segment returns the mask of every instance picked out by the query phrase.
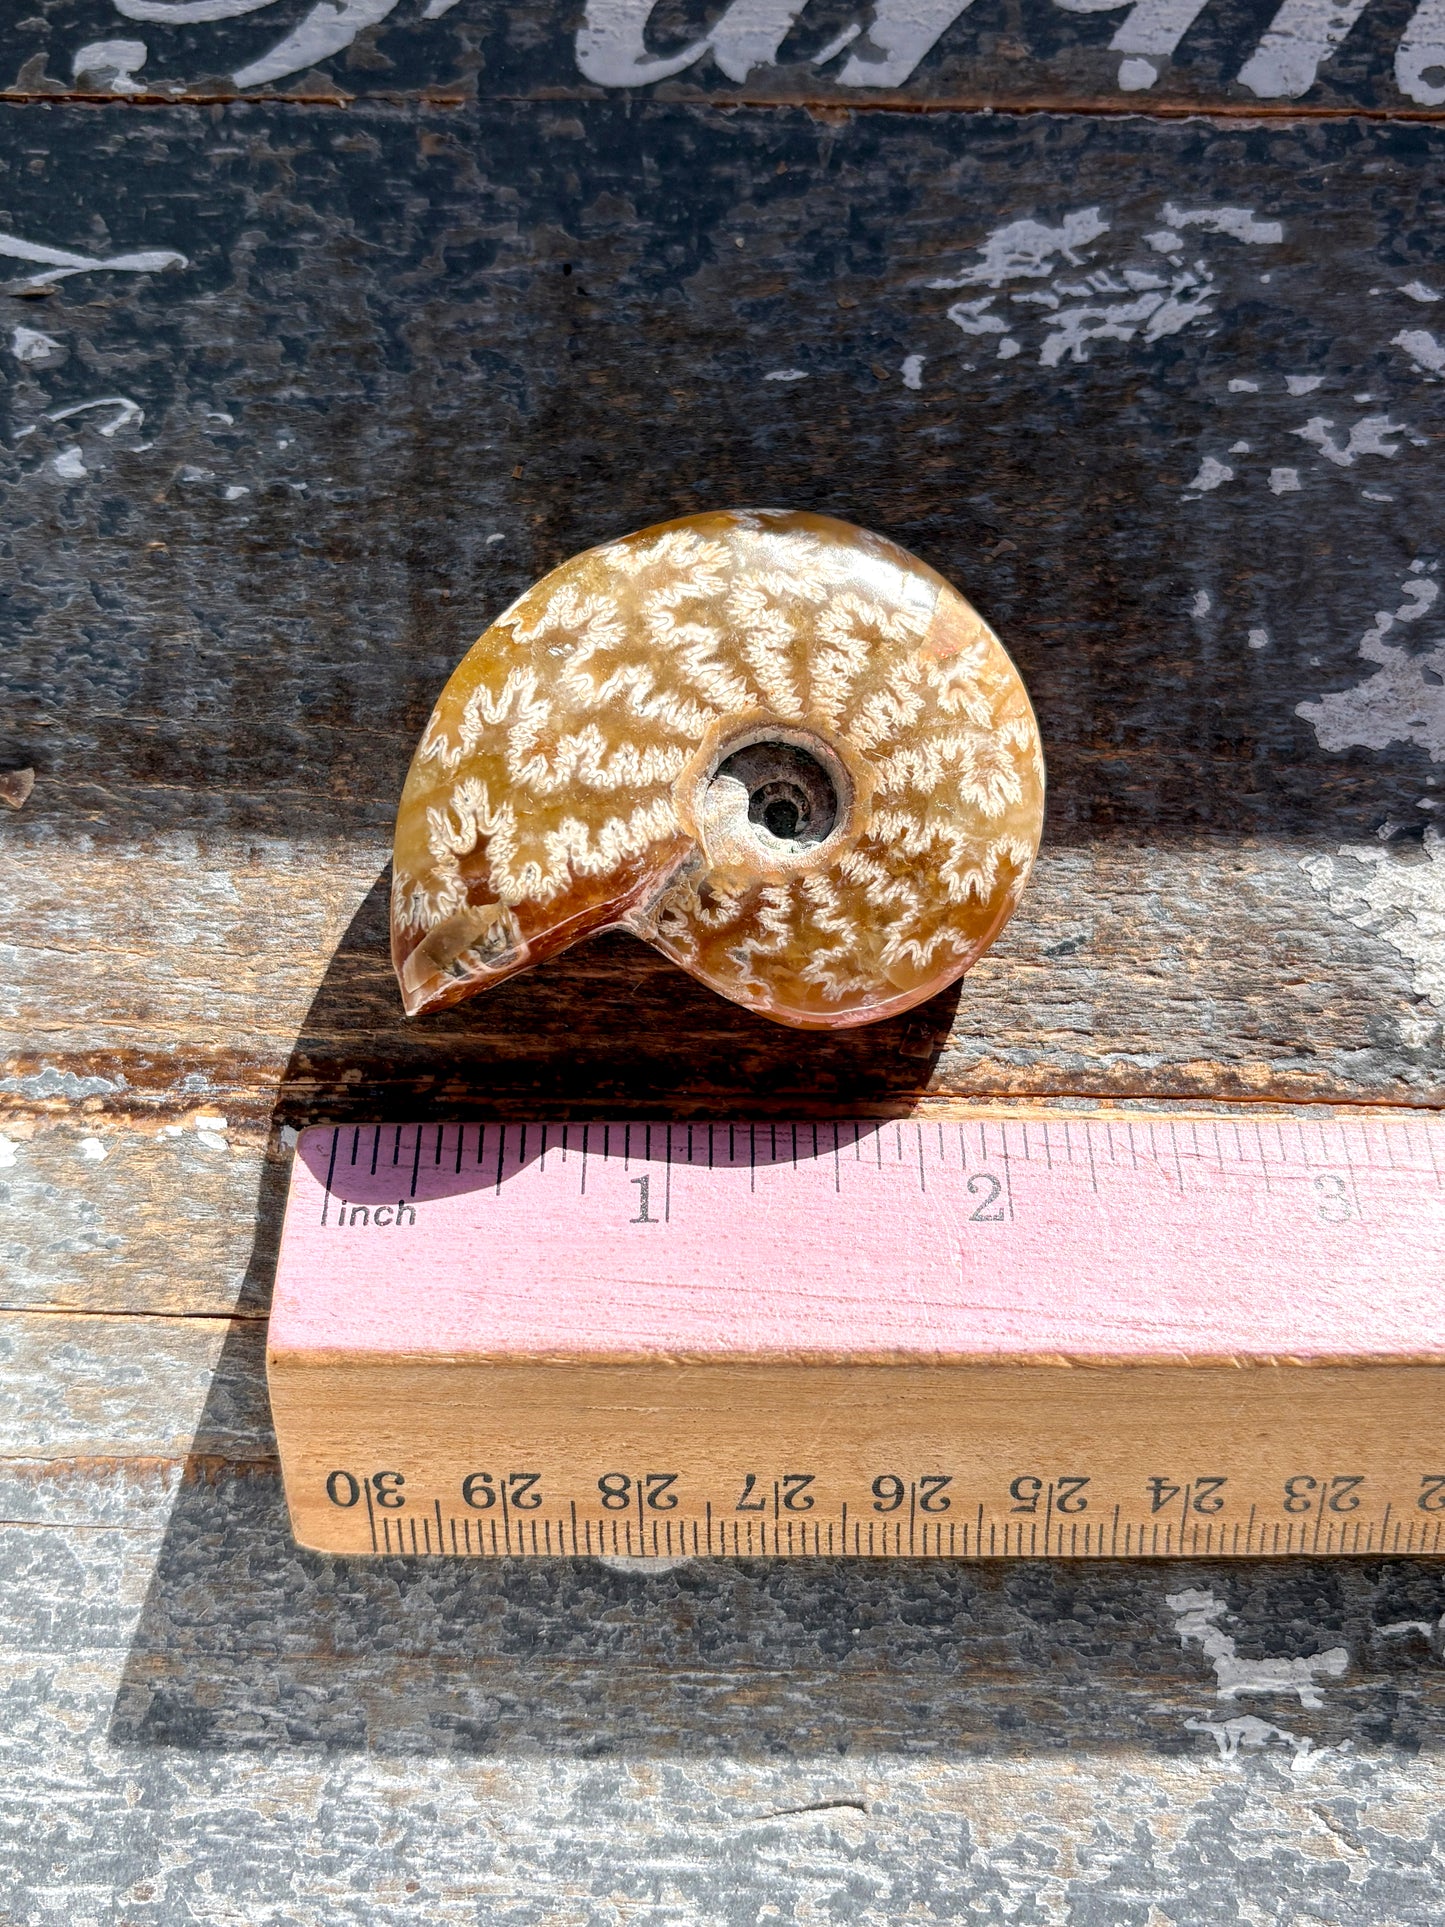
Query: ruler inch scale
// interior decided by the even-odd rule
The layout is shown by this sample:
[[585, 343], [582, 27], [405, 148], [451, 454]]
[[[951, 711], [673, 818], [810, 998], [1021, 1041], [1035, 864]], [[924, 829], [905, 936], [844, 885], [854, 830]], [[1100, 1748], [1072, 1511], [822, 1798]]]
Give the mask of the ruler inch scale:
[[301, 1544], [334, 1554], [469, 1557], [1216, 1557], [1445, 1553], [1445, 1119], [1428, 1114], [1042, 1114], [1036, 1111], [835, 1122], [390, 1124], [308, 1128], [297, 1141], [271, 1317], [267, 1368], [292, 1528]]

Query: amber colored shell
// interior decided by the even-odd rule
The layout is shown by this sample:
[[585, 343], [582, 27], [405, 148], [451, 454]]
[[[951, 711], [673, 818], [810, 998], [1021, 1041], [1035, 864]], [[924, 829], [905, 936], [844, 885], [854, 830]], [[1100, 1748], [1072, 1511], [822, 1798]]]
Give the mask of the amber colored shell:
[[992, 942], [1018, 902], [1040, 839], [1045, 775], [1035, 719], [1023, 682], [990, 628], [942, 577], [890, 542], [822, 515], [766, 510], [707, 513], [650, 528], [574, 557], [525, 592], [474, 645], [441, 694], [410, 768], [397, 818], [392, 907], [392, 953], [409, 1014], [458, 1002], [601, 928], [627, 927], [722, 995], [785, 1024], [852, 1026], [904, 1011], [960, 976]]

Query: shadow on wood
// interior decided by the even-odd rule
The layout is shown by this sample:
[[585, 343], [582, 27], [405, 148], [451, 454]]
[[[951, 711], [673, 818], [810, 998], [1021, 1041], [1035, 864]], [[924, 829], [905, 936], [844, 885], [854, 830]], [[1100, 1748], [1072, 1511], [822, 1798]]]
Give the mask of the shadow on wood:
[[[1436, 1669], [1420, 1668], [1422, 1634], [1381, 1632], [1438, 1617], [1440, 1574], [1428, 1561], [1162, 1565], [841, 1561], [695, 1562], [649, 1574], [585, 1561], [334, 1560], [293, 1546], [276, 1473], [260, 1469], [189, 1478], [178, 1501], [111, 1718], [112, 1744], [190, 1750], [365, 1749], [385, 1754], [639, 1758], [712, 1755], [764, 1759], [1032, 1753], [1062, 1747], [1171, 1754], [1255, 1744], [1294, 1753], [1344, 1743], [1417, 1749], [1445, 1738], [1445, 1691]], [[1190, 1613], [1223, 1642], [1210, 1662]], [[1239, 1698], [1223, 1698], [1233, 1668], [1244, 1682]]]
[[[1417, 1660], [1441, 1607], [1438, 1568], [1417, 1561], [1143, 1564], [699, 1561], [653, 1572], [579, 1561], [336, 1560], [294, 1546], [274, 1459], [241, 1464], [217, 1450], [236, 1385], [262, 1373], [264, 1324], [288, 1168], [278, 1123], [376, 1115], [406, 1091], [405, 1115], [521, 1114], [786, 1112], [820, 1043], [819, 1096], [824, 1106], [906, 1109], [948, 1027], [948, 998], [901, 1023], [829, 1039], [767, 1027], [625, 945], [592, 945], [416, 1030], [403, 1059], [385, 1023], [356, 1034], [349, 1063], [335, 1011], [350, 1007], [357, 973], [373, 973], [386, 919], [383, 877], [340, 945], [291, 1060], [257, 1204], [257, 1237], [239, 1308], [160, 1551], [111, 1718], [113, 1744], [190, 1750], [311, 1748], [419, 1755], [834, 1757], [932, 1750], [960, 1755], [1073, 1747], [1181, 1752], [1204, 1746], [1436, 1745], [1445, 1732], [1445, 1690]], [[534, 1054], [528, 1041], [569, 1024], [594, 1041], [597, 1010], [609, 1014], [611, 1047]], [[1215, 1699], [1236, 1674], [1268, 1699], [1248, 1732], [1228, 1726], [1255, 1702]], [[669, 1054], [692, 1025], [714, 1042]]]

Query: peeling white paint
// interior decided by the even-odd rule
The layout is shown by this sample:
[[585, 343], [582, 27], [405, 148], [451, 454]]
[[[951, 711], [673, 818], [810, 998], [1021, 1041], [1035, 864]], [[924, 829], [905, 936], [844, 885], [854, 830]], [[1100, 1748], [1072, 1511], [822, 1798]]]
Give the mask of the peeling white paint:
[[863, 30], [861, 22], [854, 22], [849, 24], [825, 44], [812, 58], [810, 64], [818, 68], [825, 67], [860, 36]]
[[1292, 396], [1302, 396], [1313, 392], [1323, 385], [1324, 377], [1317, 375], [1286, 375], [1285, 380], [1287, 392]]
[[31, 273], [8, 285], [2, 292], [16, 293], [57, 282], [75, 275], [97, 272], [125, 272], [148, 273], [189, 266], [188, 256], [169, 250], [142, 251], [106, 257], [94, 257], [30, 242], [16, 236], [0, 233], [0, 256], [40, 264], [43, 270]]
[[1110, 229], [1096, 206], [1066, 214], [1060, 226], [1051, 227], [1032, 219], [1011, 222], [991, 232], [977, 250], [983, 259], [955, 277], [930, 281], [929, 287], [944, 289], [983, 285], [997, 289], [1010, 279], [1043, 278], [1053, 273], [1057, 258], [1071, 266], [1083, 266], [1082, 251]]
[[1445, 347], [1428, 331], [1420, 329], [1402, 331], [1392, 338], [1392, 345], [1402, 348], [1421, 372], [1436, 373], [1445, 372]]
[[1420, 852], [1405, 853], [1375, 845], [1342, 846], [1335, 857], [1324, 855], [1301, 860], [1301, 868], [1332, 911], [1354, 926], [1380, 938], [1412, 964], [1412, 990], [1438, 1010], [1445, 1010], [1445, 836], [1432, 825], [1426, 827]]
[[1201, 590], [1196, 593], [1191, 608], [1191, 615], [1197, 620], [1207, 617], [1212, 607], [1212, 600], [1208, 591]]
[[1432, 303], [1442, 298], [1439, 292], [1435, 291], [1418, 279], [1402, 285], [1401, 292], [1417, 302]]
[[114, 409], [116, 413], [112, 419], [100, 427], [99, 432], [104, 439], [111, 439], [124, 427], [131, 425], [138, 427], [144, 423], [144, 410], [133, 399], [123, 396], [107, 396], [80, 402], [52, 412], [46, 418], [58, 423], [95, 409]]
[[15, 1167], [17, 1160], [17, 1143], [4, 1135], [0, 1133], [0, 1169], [9, 1169]]
[[88, 472], [85, 466], [81, 450], [77, 447], [71, 447], [54, 457], [51, 466], [56, 474], [66, 480], [76, 480], [84, 478]]
[[1209, 232], [1224, 234], [1245, 243], [1270, 245], [1280, 243], [1284, 237], [1283, 225], [1278, 221], [1257, 219], [1252, 209], [1232, 206], [1210, 209], [1184, 210], [1168, 202], [1163, 209], [1163, 220], [1175, 230], [1197, 227]]
[[1267, 629], [1261, 628], [1253, 628], [1248, 631], [1247, 642], [1249, 648], [1257, 651], [1266, 649], [1270, 644], [1270, 637]]
[[1348, 1651], [1334, 1647], [1322, 1653], [1294, 1658], [1244, 1659], [1238, 1655], [1235, 1639], [1221, 1630], [1218, 1621], [1226, 1615], [1227, 1605], [1208, 1589], [1189, 1589], [1167, 1596], [1166, 1602], [1176, 1618], [1176, 1628], [1182, 1644], [1198, 1644], [1215, 1671], [1217, 1697], [1230, 1700], [1244, 1693], [1295, 1694], [1303, 1707], [1318, 1708], [1323, 1704], [1318, 1677], [1341, 1678], [1348, 1667]]
[[62, 1072], [47, 1064], [38, 1072], [20, 1076], [0, 1077], [0, 1090], [32, 1099], [64, 1098], [78, 1102], [88, 1097], [117, 1094], [129, 1088], [128, 1080], [119, 1072], [114, 1079], [98, 1076], [81, 1076], [71, 1071]]
[[1185, 1722], [1186, 1730], [1208, 1733], [1216, 1742], [1221, 1760], [1233, 1764], [1238, 1762], [1241, 1751], [1248, 1748], [1264, 1748], [1276, 1740], [1293, 1750], [1290, 1771], [1298, 1774], [1309, 1773], [1325, 1758], [1341, 1749], [1317, 1747], [1314, 1741], [1252, 1715], [1241, 1715], [1223, 1721], [1189, 1720]]
[[1229, 393], [1260, 393], [1260, 384], [1250, 378], [1231, 378], [1227, 385]]
[[947, 311], [947, 318], [965, 333], [974, 335], [1006, 332], [1007, 324], [1003, 318], [989, 312], [996, 297], [988, 295], [966, 302], [954, 303]]
[[1410, 431], [1405, 425], [1393, 422], [1388, 416], [1371, 416], [1362, 418], [1351, 428], [1346, 442], [1339, 443], [1331, 432], [1335, 425], [1332, 419], [1315, 416], [1305, 425], [1291, 432], [1317, 447], [1325, 459], [1338, 466], [1350, 467], [1360, 455], [1375, 455], [1392, 458], [1399, 453], [1399, 443], [1388, 438], [1408, 435]]
[[1301, 485], [1298, 470], [1293, 467], [1271, 467], [1269, 478], [1269, 488], [1276, 495], [1300, 491]]
[[795, 369], [783, 369], [769, 372], [762, 377], [766, 381], [784, 383], [789, 383], [807, 379], [806, 371]]
[[1423, 0], [1415, 10], [1402, 36], [1396, 51], [1395, 76], [1401, 91], [1420, 104], [1435, 107], [1445, 104], [1445, 86], [1438, 77], [1445, 71], [1445, 0]]
[[1159, 68], [1150, 60], [1139, 58], [1127, 58], [1120, 63], [1117, 76], [1117, 83], [1122, 91], [1139, 91], [1152, 87], [1159, 76]]
[[79, 1156], [84, 1160], [90, 1162], [104, 1161], [107, 1156], [106, 1148], [100, 1139], [90, 1136], [81, 1140], [77, 1147]]
[[1259, 44], [1238, 75], [1239, 82], [1261, 98], [1299, 98], [1314, 85], [1320, 65], [1335, 50], [1363, 11], [1367, 0], [1284, 0]]
[[925, 362], [925, 355], [915, 353], [905, 357], [901, 365], [901, 373], [903, 385], [910, 390], [918, 391], [922, 389], [922, 373]]
[[1373, 674], [1353, 687], [1296, 705], [1296, 713], [1312, 724], [1321, 747], [1333, 751], [1356, 747], [1382, 749], [1396, 742], [1412, 743], [1429, 751], [1433, 761], [1445, 763], [1445, 643], [1421, 652], [1391, 645], [1384, 639], [1395, 626], [1419, 621], [1431, 611], [1439, 597], [1439, 585], [1431, 573], [1417, 564], [1401, 587], [1403, 599], [1394, 611], [1380, 610], [1360, 640], [1359, 656], [1379, 666]]
[[229, 1149], [226, 1133], [229, 1129], [229, 1120], [214, 1113], [201, 1112], [193, 1115], [189, 1121], [197, 1136], [199, 1142], [205, 1149], [223, 1152]]
[[39, 331], [22, 326], [18, 326], [13, 329], [11, 340], [11, 352], [17, 360], [23, 363], [42, 363], [52, 358], [61, 348], [61, 342]]
[[264, 85], [313, 66], [350, 46], [362, 30], [380, 23], [393, 11], [399, 0], [320, 0], [293, 30], [263, 56], [234, 72], [231, 79], [241, 88]]
[[1235, 469], [1207, 455], [1202, 461], [1197, 474], [1186, 486], [1187, 490], [1203, 493], [1212, 491], [1224, 483], [1234, 479]]
[[1376, 1636], [1383, 1638], [1401, 1637], [1417, 1631], [1437, 1650], [1445, 1636], [1445, 1613], [1436, 1621], [1408, 1620], [1388, 1623], [1375, 1628]]
[[121, 96], [140, 94], [147, 91], [145, 84], [136, 79], [137, 70], [145, 64], [149, 53], [144, 42], [127, 39], [116, 39], [89, 43], [78, 49], [72, 59], [72, 76], [78, 80], [83, 76], [97, 81], [111, 94]]
[[1005, 338], [997, 356], [1005, 360], [1029, 350], [1027, 338], [1021, 334], [1022, 315], [1008, 322], [996, 307], [1007, 283], [1048, 281], [1049, 286], [1008, 290], [1008, 302], [1043, 309], [1036, 361], [1044, 368], [1089, 361], [1093, 343], [1107, 341], [1153, 343], [1174, 335], [1214, 314], [1221, 290], [1206, 259], [1187, 260], [1181, 229], [1253, 244], [1272, 244], [1283, 238], [1283, 226], [1242, 207], [1186, 208], [1167, 203], [1161, 213], [1168, 226], [1143, 235], [1142, 242], [1169, 260], [1146, 265], [1136, 256], [1140, 241], [1120, 236], [1109, 244], [1115, 259], [1101, 264], [1095, 257], [1096, 244], [1112, 232], [1112, 223], [1096, 205], [1067, 212], [1057, 224], [1031, 219], [1006, 222], [975, 245], [975, 259], [955, 274], [929, 282], [934, 289], [992, 289], [957, 302], [947, 310], [948, 317], [964, 334]]

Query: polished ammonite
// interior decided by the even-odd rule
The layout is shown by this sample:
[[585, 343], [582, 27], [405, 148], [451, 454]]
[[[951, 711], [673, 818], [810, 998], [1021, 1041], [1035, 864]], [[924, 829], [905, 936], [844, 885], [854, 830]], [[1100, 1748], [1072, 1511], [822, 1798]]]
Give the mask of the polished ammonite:
[[477, 641], [442, 692], [408, 772], [395, 831], [392, 954], [409, 1014], [458, 1002], [601, 928], [628, 928], [724, 996], [785, 1024], [853, 1026], [904, 1011], [961, 975], [992, 942], [1018, 902], [1041, 836], [1045, 770], [1026, 687], [997, 639], [965, 599], [932, 570], [889, 541], [815, 513], [761, 510], [708, 513], [658, 525], [575, 556], [527, 591]]

